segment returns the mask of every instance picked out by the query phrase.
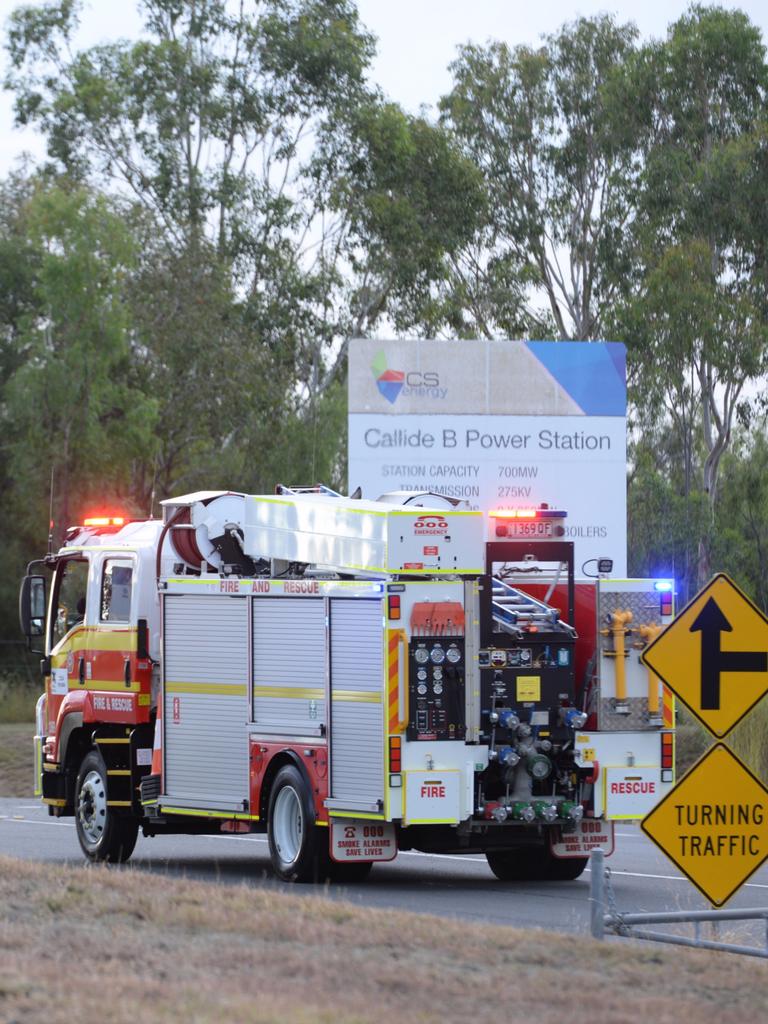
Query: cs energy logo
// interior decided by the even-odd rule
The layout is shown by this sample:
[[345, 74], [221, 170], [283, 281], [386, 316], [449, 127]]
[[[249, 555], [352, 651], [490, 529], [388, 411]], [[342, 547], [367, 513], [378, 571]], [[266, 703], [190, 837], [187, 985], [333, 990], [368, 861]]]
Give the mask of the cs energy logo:
[[379, 392], [390, 404], [394, 404], [402, 392], [407, 396], [413, 396], [437, 399], [445, 399], [448, 387], [441, 387], [439, 374], [435, 371], [395, 370], [387, 368], [387, 359], [383, 350], [377, 353], [371, 365], [372, 370]]
[[405, 372], [387, 369], [387, 361], [384, 352], [380, 351], [376, 355], [372, 363], [371, 368], [375, 378], [379, 392], [392, 404], [396, 401], [405, 383]]

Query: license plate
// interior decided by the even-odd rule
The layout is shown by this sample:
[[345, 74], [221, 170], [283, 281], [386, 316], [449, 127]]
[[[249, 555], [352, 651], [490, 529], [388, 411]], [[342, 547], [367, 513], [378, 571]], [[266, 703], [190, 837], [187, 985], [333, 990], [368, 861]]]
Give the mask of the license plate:
[[546, 538], [552, 537], [552, 524], [549, 522], [537, 522], [515, 521], [513, 520], [506, 523], [508, 537], [523, 537]]

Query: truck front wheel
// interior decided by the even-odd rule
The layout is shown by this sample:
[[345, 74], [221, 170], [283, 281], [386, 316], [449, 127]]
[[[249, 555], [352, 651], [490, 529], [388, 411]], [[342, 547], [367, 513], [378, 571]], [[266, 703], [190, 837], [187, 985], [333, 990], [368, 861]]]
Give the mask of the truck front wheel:
[[276, 874], [284, 881], [293, 882], [323, 881], [330, 876], [330, 862], [327, 847], [327, 830], [320, 829], [315, 825], [310, 794], [299, 770], [294, 765], [285, 765], [277, 774], [270, 794], [268, 836], [271, 861]]
[[83, 760], [77, 777], [75, 803], [75, 819], [77, 836], [85, 856], [91, 861], [98, 862], [120, 863], [128, 860], [135, 847], [138, 831], [138, 820], [131, 816], [118, 816], [108, 803], [107, 768], [99, 752], [91, 751]]

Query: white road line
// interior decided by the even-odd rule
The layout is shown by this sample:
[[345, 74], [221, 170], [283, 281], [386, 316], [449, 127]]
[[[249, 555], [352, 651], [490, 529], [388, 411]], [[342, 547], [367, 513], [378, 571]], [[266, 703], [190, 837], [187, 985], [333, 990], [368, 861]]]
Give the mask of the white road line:
[[408, 856], [427, 857], [439, 859], [445, 859], [462, 862], [470, 862], [483, 863], [487, 868], [488, 864], [486, 857], [475, 857], [467, 855], [451, 855], [431, 854], [420, 851], [400, 851], [398, 856]]
[[[456, 862], [487, 864], [486, 858], [463, 855], [430, 854], [419, 851], [399, 851], [398, 857], [408, 856], [425, 857], [436, 859], [444, 859]], [[613, 874], [619, 876], [645, 879], [684, 882], [690, 883], [686, 877], [636, 872], [619, 869], [612, 869]], [[75, 828], [75, 824], [58, 820], [52, 821], [37, 821], [16, 816], [0, 815], [0, 821], [7, 821], [14, 824], [29, 824], [36, 825]], [[231, 840], [262, 843], [268, 842], [267, 837], [260, 835], [241, 836], [233, 835], [202, 835], [198, 838], [214, 840]], [[764, 890], [768, 890], [768, 884], [746, 882], [742, 887]], [[584, 873], [589, 873], [591, 868], [587, 867]]]
[[25, 818], [0, 816], [0, 819], [14, 824], [26, 824], [48, 826], [76, 828], [75, 824], [58, 820], [54, 821], [39, 821]]
[[[631, 872], [620, 869], [613, 869], [612, 874], [630, 877], [653, 879], [654, 880], [667, 880], [688, 882], [691, 884], [689, 879], [682, 876], [672, 876]], [[746, 882], [742, 888], [752, 888], [768, 890], [768, 884], [753, 883]]]
[[[446, 859], [458, 862], [472, 862], [481, 863], [487, 866], [487, 861], [485, 857], [474, 857], [466, 855], [452, 855], [430, 854], [424, 853], [420, 851], [400, 851], [397, 856], [407, 856], [428, 857], [438, 859]], [[268, 843], [267, 836], [208, 835], [204, 835], [199, 838], [214, 840], [233, 840], [251, 842]]]

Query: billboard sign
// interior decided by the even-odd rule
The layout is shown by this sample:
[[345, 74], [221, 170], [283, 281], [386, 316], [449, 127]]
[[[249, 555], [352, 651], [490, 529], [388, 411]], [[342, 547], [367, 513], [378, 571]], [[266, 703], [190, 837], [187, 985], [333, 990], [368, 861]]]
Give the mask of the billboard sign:
[[614, 576], [626, 575], [626, 398], [625, 347], [619, 343], [490, 341], [380, 340], [352, 340], [349, 351], [349, 489], [360, 486], [366, 499], [394, 490], [431, 491], [466, 501], [471, 508], [483, 510], [527, 507], [545, 502], [567, 510], [566, 538], [575, 542], [577, 573], [585, 561], [605, 556], [614, 559]]

